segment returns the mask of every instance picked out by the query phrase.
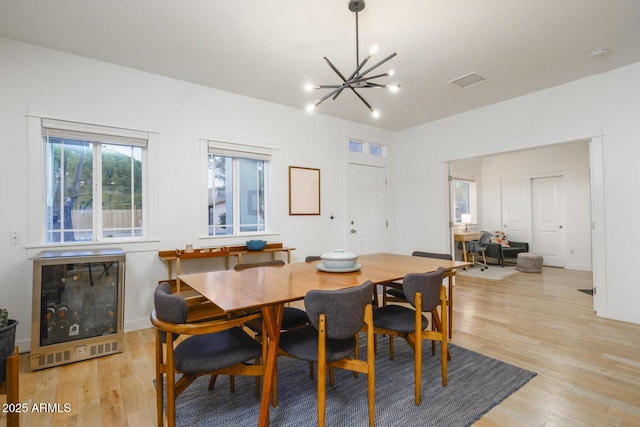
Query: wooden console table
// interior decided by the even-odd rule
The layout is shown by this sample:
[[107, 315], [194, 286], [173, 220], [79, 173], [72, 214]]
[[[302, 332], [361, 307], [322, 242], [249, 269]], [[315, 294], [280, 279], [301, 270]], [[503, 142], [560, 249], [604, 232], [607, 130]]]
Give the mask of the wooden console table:
[[174, 261], [176, 265], [176, 276], [181, 275], [181, 261], [210, 258], [222, 257], [226, 257], [226, 268], [229, 269], [229, 257], [236, 257], [238, 263], [241, 263], [243, 255], [252, 254], [261, 254], [270, 253], [274, 260], [276, 252], [282, 252], [287, 254], [287, 264], [291, 261], [291, 252], [296, 248], [284, 247], [282, 243], [268, 243], [265, 248], [259, 251], [250, 251], [243, 245], [196, 249], [192, 252], [186, 252], [182, 250], [159, 251], [159, 257], [167, 264], [168, 272], [168, 280], [174, 279], [173, 268]]
[[[228, 247], [228, 256], [237, 256], [238, 263], [242, 263], [242, 256], [248, 254], [272, 253], [272, 260], [275, 260], [275, 254], [278, 252], [283, 252], [287, 254], [287, 263], [291, 263], [291, 251], [295, 250], [295, 248], [284, 247], [281, 243], [271, 243], [267, 244], [265, 248], [259, 251], [252, 251], [248, 250], [246, 246], [234, 246]], [[227, 270], [229, 267], [227, 261]]]
[[[469, 241], [477, 240], [481, 237], [482, 233], [480, 232], [464, 231], [454, 233], [454, 241], [458, 241], [462, 243], [462, 250], [463, 258], [464, 262], [468, 262], [467, 259], [467, 255], [466, 242]], [[465, 269], [469, 269], [466, 266]]]

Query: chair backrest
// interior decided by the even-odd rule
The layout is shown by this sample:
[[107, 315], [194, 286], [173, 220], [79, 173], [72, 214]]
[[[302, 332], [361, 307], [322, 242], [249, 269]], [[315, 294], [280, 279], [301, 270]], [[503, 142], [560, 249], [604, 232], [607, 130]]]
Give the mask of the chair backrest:
[[486, 248], [491, 241], [491, 233], [487, 232], [483, 232], [481, 236], [478, 241], [479, 245], [480, 245], [481, 249], [486, 249]]
[[371, 303], [373, 292], [373, 285], [372, 281], [367, 281], [355, 287], [337, 290], [312, 290], [305, 295], [304, 302], [308, 317], [314, 327], [318, 328], [320, 314], [325, 314], [326, 322], [326, 336], [335, 339], [343, 339], [352, 337], [364, 326], [364, 314], [366, 305]]
[[234, 270], [239, 271], [251, 268], [259, 267], [274, 266], [282, 266], [286, 263], [282, 260], [274, 260], [272, 261], [261, 262], [253, 263], [246, 263], [236, 264], [234, 268]]
[[405, 276], [403, 280], [403, 290], [406, 298], [415, 308], [415, 296], [416, 292], [420, 292], [422, 299], [422, 312], [432, 312], [440, 303], [440, 294], [444, 272], [444, 267], [439, 267], [436, 271], [427, 273], [411, 273]]
[[451, 260], [453, 259], [451, 254], [447, 253], [435, 253], [419, 251], [414, 251], [411, 256], [416, 256], [430, 258], [447, 260]]
[[[156, 315], [159, 319], [164, 321], [178, 324], [185, 323], [187, 319], [188, 308], [187, 303], [181, 296], [172, 293], [170, 284], [166, 282], [162, 282], [157, 287], [154, 293], [154, 304]], [[164, 331], [160, 331], [161, 340], [166, 343], [166, 334]]]

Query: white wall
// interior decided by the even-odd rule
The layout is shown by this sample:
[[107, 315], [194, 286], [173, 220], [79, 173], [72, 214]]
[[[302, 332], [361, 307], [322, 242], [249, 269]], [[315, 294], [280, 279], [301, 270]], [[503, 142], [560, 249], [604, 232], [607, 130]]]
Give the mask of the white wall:
[[[301, 260], [307, 255], [345, 246], [344, 141], [347, 136], [382, 144], [392, 144], [394, 135], [386, 131], [270, 103], [0, 38], [0, 169], [2, 173], [0, 197], [4, 205], [0, 212], [0, 306], [8, 308], [12, 318], [18, 319], [17, 342], [23, 352], [30, 349], [32, 262], [28, 257], [39, 250], [37, 241], [28, 241], [28, 199], [38, 194], [28, 194], [27, 111], [56, 118], [158, 132], [157, 173], [152, 178], [158, 199], [159, 232], [148, 245], [124, 245], [127, 255], [127, 273], [125, 299], [125, 330], [147, 327], [152, 305], [152, 292], [156, 283], [166, 277], [166, 268], [158, 257], [157, 250], [170, 250], [191, 243], [199, 247], [201, 233], [200, 220], [202, 216], [196, 207], [201, 205], [200, 168], [200, 136], [226, 141], [271, 147], [277, 150], [277, 168], [274, 173], [277, 184], [277, 221], [279, 234], [266, 238], [298, 248], [293, 253], [294, 260]], [[288, 169], [290, 165], [321, 168], [322, 216], [288, 216]], [[23, 244], [10, 246], [8, 236], [13, 230], [21, 233]], [[340, 213], [335, 221], [328, 218], [331, 210]], [[232, 242], [220, 241], [221, 246]]]
[[[598, 316], [640, 323], [640, 289], [634, 268], [636, 255], [625, 242], [634, 242], [640, 238], [640, 229], [629, 224], [629, 220], [640, 208], [640, 192], [635, 178], [640, 150], [640, 81], [636, 78], [640, 73], [640, 62], [632, 65], [549, 89], [402, 131], [396, 134], [397, 184], [397, 200], [415, 200], [412, 210], [401, 203], [397, 204], [396, 215], [399, 252], [409, 252], [419, 243], [424, 247], [426, 242], [435, 250], [447, 250], [449, 239], [446, 226], [447, 212], [433, 204], [444, 200], [446, 175], [441, 172], [446, 161], [535, 147], [562, 142], [584, 140], [603, 135], [605, 212], [605, 223], [596, 225], [606, 227], [606, 260], [603, 261], [606, 273], [606, 283], [597, 286], [604, 289], [603, 304], [599, 304]], [[422, 190], [415, 192], [416, 185]]]

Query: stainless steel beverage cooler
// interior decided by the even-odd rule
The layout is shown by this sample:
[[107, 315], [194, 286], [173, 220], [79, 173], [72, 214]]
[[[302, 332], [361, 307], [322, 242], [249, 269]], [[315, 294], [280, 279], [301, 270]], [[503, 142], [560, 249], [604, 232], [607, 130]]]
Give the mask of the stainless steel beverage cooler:
[[125, 275], [125, 252], [120, 249], [107, 249], [87, 251], [43, 251], [34, 259], [31, 349], [31, 369], [36, 370], [115, 353], [122, 352], [124, 343], [123, 318], [123, 303]]

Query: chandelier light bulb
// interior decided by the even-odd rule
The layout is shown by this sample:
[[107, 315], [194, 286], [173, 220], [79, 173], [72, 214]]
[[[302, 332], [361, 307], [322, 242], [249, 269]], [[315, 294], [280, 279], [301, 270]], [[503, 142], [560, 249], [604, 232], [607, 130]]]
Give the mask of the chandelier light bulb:
[[315, 105], [313, 104], [308, 104], [306, 108], [306, 111], [309, 112], [313, 112], [315, 109]]
[[397, 93], [399, 90], [400, 86], [398, 85], [387, 85], [386, 87], [389, 91], [393, 93]]
[[378, 46], [379, 45], [375, 44], [371, 46], [369, 53], [370, 55], [374, 55], [378, 50]]
[[380, 117], [380, 114], [378, 110], [372, 110], [372, 116], [377, 119], [378, 118]]
[[304, 87], [305, 91], [309, 92], [313, 90], [314, 89], [314, 85], [313, 85], [309, 83], [307, 83]]
[[390, 70], [387, 72], [387, 76], [393, 76], [395, 74], [394, 70]]

